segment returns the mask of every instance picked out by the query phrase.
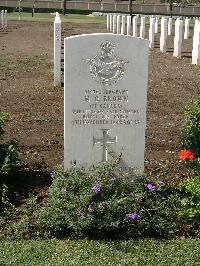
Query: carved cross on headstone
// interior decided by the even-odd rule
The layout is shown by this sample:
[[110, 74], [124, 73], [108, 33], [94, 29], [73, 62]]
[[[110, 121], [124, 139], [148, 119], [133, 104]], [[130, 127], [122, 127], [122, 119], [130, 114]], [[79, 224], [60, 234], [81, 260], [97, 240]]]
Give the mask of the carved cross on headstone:
[[103, 162], [107, 161], [108, 157], [108, 144], [116, 144], [117, 142], [117, 136], [113, 138], [109, 137], [108, 132], [111, 129], [101, 129], [103, 134], [103, 138], [101, 139], [100, 139], [93, 137], [93, 146], [98, 143], [102, 144], [103, 149], [102, 152], [102, 162]]

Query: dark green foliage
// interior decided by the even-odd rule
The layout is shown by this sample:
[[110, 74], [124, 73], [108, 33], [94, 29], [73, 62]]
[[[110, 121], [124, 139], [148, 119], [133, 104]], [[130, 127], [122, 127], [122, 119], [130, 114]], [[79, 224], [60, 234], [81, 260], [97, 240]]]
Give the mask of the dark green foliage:
[[6, 122], [8, 118], [8, 114], [1, 112], [0, 113], [0, 138], [4, 132], [5, 122]]
[[184, 195], [182, 200], [181, 201], [181, 207], [178, 214], [182, 221], [187, 223], [188, 224], [190, 229], [189, 233], [195, 234], [199, 234], [200, 232], [200, 171], [197, 177], [184, 181], [182, 185], [181, 186], [182, 194]]
[[[179, 205], [179, 195], [176, 190], [162, 186], [156, 180], [147, 178], [141, 178], [134, 181], [127, 180], [122, 176], [117, 175], [116, 164], [111, 164], [107, 163], [91, 169], [73, 167], [64, 173], [62, 170], [58, 170], [51, 186], [49, 190], [48, 199], [41, 208], [37, 203], [33, 204], [34, 208], [30, 210], [30, 205], [27, 209], [27, 213], [22, 215], [18, 221], [7, 228], [7, 235], [23, 238], [28, 238], [34, 236], [45, 236], [63, 238], [71, 236], [88, 237], [96, 239], [103, 239], [108, 238], [119, 239], [136, 238], [140, 237], [171, 238], [177, 233], [177, 219], [176, 215]], [[126, 215], [130, 214], [131, 218]]]
[[[0, 144], [0, 185], [6, 182], [6, 178], [9, 174], [12, 168], [16, 163], [17, 157], [17, 151], [16, 146], [17, 148], [17, 144], [16, 140], [11, 140], [10, 142], [6, 143]], [[7, 121], [8, 117], [8, 115], [4, 113], [0, 112], [0, 139], [4, 132], [5, 122]]]
[[195, 154], [195, 157], [200, 157], [200, 91], [197, 98], [192, 100], [186, 109], [185, 113], [183, 126], [181, 140], [181, 144], [184, 149], [188, 149], [192, 150]]
[[[5, 188], [4, 186], [7, 182], [8, 177], [13, 167], [14, 166], [15, 166], [17, 159], [17, 142], [14, 140], [9, 141], [11, 142], [0, 144], [0, 212], [4, 209], [4, 205], [3, 198]], [[4, 113], [0, 112], [0, 139], [4, 132], [5, 121], [6, 122], [8, 118], [8, 115]]]
[[184, 120], [181, 139], [181, 144], [184, 150], [192, 150], [194, 153], [194, 160], [190, 162], [186, 161], [188, 166], [193, 167], [191, 172], [192, 178], [184, 181], [180, 186], [182, 195], [181, 207], [178, 213], [180, 220], [187, 225], [189, 229], [188, 232], [190, 234], [199, 234], [200, 228], [200, 90], [197, 98], [192, 100], [188, 106], [185, 112]]
[[5, 180], [4, 177], [6, 177], [10, 172], [12, 168], [15, 164], [17, 159], [17, 148], [16, 150], [17, 142], [14, 140], [13, 140], [8, 143], [0, 145], [0, 156], [1, 154], [0, 161], [0, 178], [1, 182]]

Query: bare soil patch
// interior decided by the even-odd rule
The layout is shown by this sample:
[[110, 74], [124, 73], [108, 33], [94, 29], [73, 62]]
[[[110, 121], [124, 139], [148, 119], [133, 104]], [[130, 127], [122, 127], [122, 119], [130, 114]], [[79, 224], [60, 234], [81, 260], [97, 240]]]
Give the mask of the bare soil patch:
[[[53, 88], [53, 27], [52, 23], [39, 22], [25, 22], [11, 21], [7, 33], [0, 31], [0, 110], [9, 113], [10, 117], [6, 130], [4, 140], [9, 140], [15, 138], [19, 140], [20, 159], [26, 169], [30, 171], [46, 170], [48, 171], [63, 163], [63, 88]], [[178, 156], [178, 147], [185, 105], [187, 104], [191, 97], [195, 97], [197, 92], [199, 81], [195, 66], [191, 65], [192, 39], [184, 41], [183, 50], [183, 59], [178, 59], [173, 57], [173, 37], [169, 37], [167, 47], [167, 53], [162, 54], [158, 48], [150, 49], [149, 68], [149, 75], [147, 121], [146, 139], [145, 160], [145, 168], [147, 173], [160, 171], [167, 161], [176, 161]], [[65, 36], [87, 33], [98, 32], [106, 32], [106, 25], [98, 24], [81, 24], [63, 23], [63, 32]], [[159, 47], [159, 33], [156, 37], [156, 46]]]

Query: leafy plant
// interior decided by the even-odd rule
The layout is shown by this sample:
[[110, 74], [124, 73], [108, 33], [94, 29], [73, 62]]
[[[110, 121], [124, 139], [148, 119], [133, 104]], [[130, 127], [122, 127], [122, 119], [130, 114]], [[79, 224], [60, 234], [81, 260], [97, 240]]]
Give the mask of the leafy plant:
[[[15, 166], [17, 159], [17, 144], [16, 140], [11, 140], [10, 142], [6, 143], [0, 144], [0, 211], [3, 210], [4, 206], [3, 198], [4, 192], [4, 186], [7, 182], [7, 179], [12, 170], [13, 166]], [[0, 137], [3, 135], [4, 131], [5, 124], [8, 118], [8, 115], [5, 113], [0, 112]]]
[[73, 167], [64, 173], [62, 170], [57, 171], [56, 175], [50, 188], [47, 202], [38, 213], [38, 227], [44, 234], [60, 238], [68, 236], [72, 234], [78, 236], [88, 236], [92, 238], [130, 238], [142, 236], [145, 237], [160, 237], [171, 238], [176, 232], [176, 214], [179, 203], [179, 196], [176, 190], [166, 187], [161, 187], [154, 179], [142, 177], [136, 180], [129, 180], [116, 174], [116, 164], [106, 163], [88, 170], [84, 168]]
[[5, 122], [6, 122], [8, 118], [8, 114], [1, 112], [0, 113], [0, 138], [4, 132]]
[[181, 184], [181, 189], [184, 194], [184, 196], [182, 200], [181, 201], [181, 208], [178, 213], [179, 217], [186, 222], [190, 224], [191, 229], [195, 229], [196, 231], [200, 230], [200, 175], [198, 175], [191, 179], [189, 179], [185, 181]]
[[185, 111], [184, 120], [181, 138], [181, 144], [184, 149], [191, 150], [195, 153], [195, 157], [200, 157], [200, 91], [197, 98], [192, 100], [189, 104]]

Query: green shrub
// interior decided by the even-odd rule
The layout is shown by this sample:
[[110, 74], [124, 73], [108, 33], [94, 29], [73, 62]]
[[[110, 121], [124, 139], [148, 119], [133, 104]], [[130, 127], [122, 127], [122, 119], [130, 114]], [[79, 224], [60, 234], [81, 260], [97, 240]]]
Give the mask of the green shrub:
[[[17, 144], [16, 140], [11, 140], [10, 142], [6, 143], [0, 144], [0, 184], [4, 183], [5, 182], [5, 178], [10, 172], [12, 168], [16, 163], [17, 157], [17, 150], [16, 148]], [[1, 138], [4, 132], [5, 122], [7, 121], [8, 117], [8, 115], [4, 113], [0, 112], [0, 138]]]
[[[11, 140], [10, 142], [6, 143], [1, 143], [0, 146], [0, 213], [4, 208], [3, 196], [4, 194], [5, 186], [4, 186], [7, 182], [8, 177], [11, 172], [12, 168], [16, 165], [17, 157], [17, 144], [16, 140]], [[1, 138], [4, 132], [4, 130], [5, 124], [8, 118], [8, 115], [4, 113], [0, 112], [0, 138]]]
[[122, 176], [116, 176], [116, 172], [115, 165], [106, 163], [89, 170], [82, 168], [73, 167], [66, 172], [59, 170], [56, 175], [50, 188], [47, 202], [38, 213], [37, 220], [38, 227], [37, 231], [43, 232], [43, 234], [59, 238], [66, 237], [70, 235], [81, 236], [88, 236], [92, 238], [115, 238], [152, 237], [158, 237], [171, 238], [176, 232], [176, 215], [179, 204], [179, 194], [173, 189], [160, 186], [154, 179], [142, 178], [132, 181], [126, 179]]
[[187, 150], [191, 150], [195, 153], [195, 157], [200, 157], [200, 91], [197, 98], [192, 100], [189, 104], [185, 111], [184, 120], [181, 138], [181, 144], [183, 148]]
[[[0, 239], [6, 239], [4, 238], [15, 239], [29, 239], [33, 237], [39, 236], [40, 232], [38, 232], [37, 219], [37, 212], [40, 207], [40, 204], [38, 204], [38, 200], [37, 196], [32, 195], [24, 202], [23, 207], [19, 207], [17, 208], [11, 204], [7, 201], [5, 205], [6, 205], [6, 207], [2, 216], [0, 220], [0, 228], [3, 230], [0, 230]], [[44, 235], [41, 231], [41, 236], [45, 237], [44, 236]]]
[[4, 132], [5, 122], [6, 122], [8, 118], [8, 114], [1, 112], [0, 113], [0, 138], [2, 136]]
[[179, 212], [178, 213], [179, 217], [186, 223], [190, 225], [190, 231], [193, 231], [198, 232], [200, 229], [200, 173], [199, 171], [199, 175], [194, 177], [193, 179], [189, 179], [183, 182], [181, 186], [181, 189], [184, 196], [182, 200], [181, 201], [181, 207]]

